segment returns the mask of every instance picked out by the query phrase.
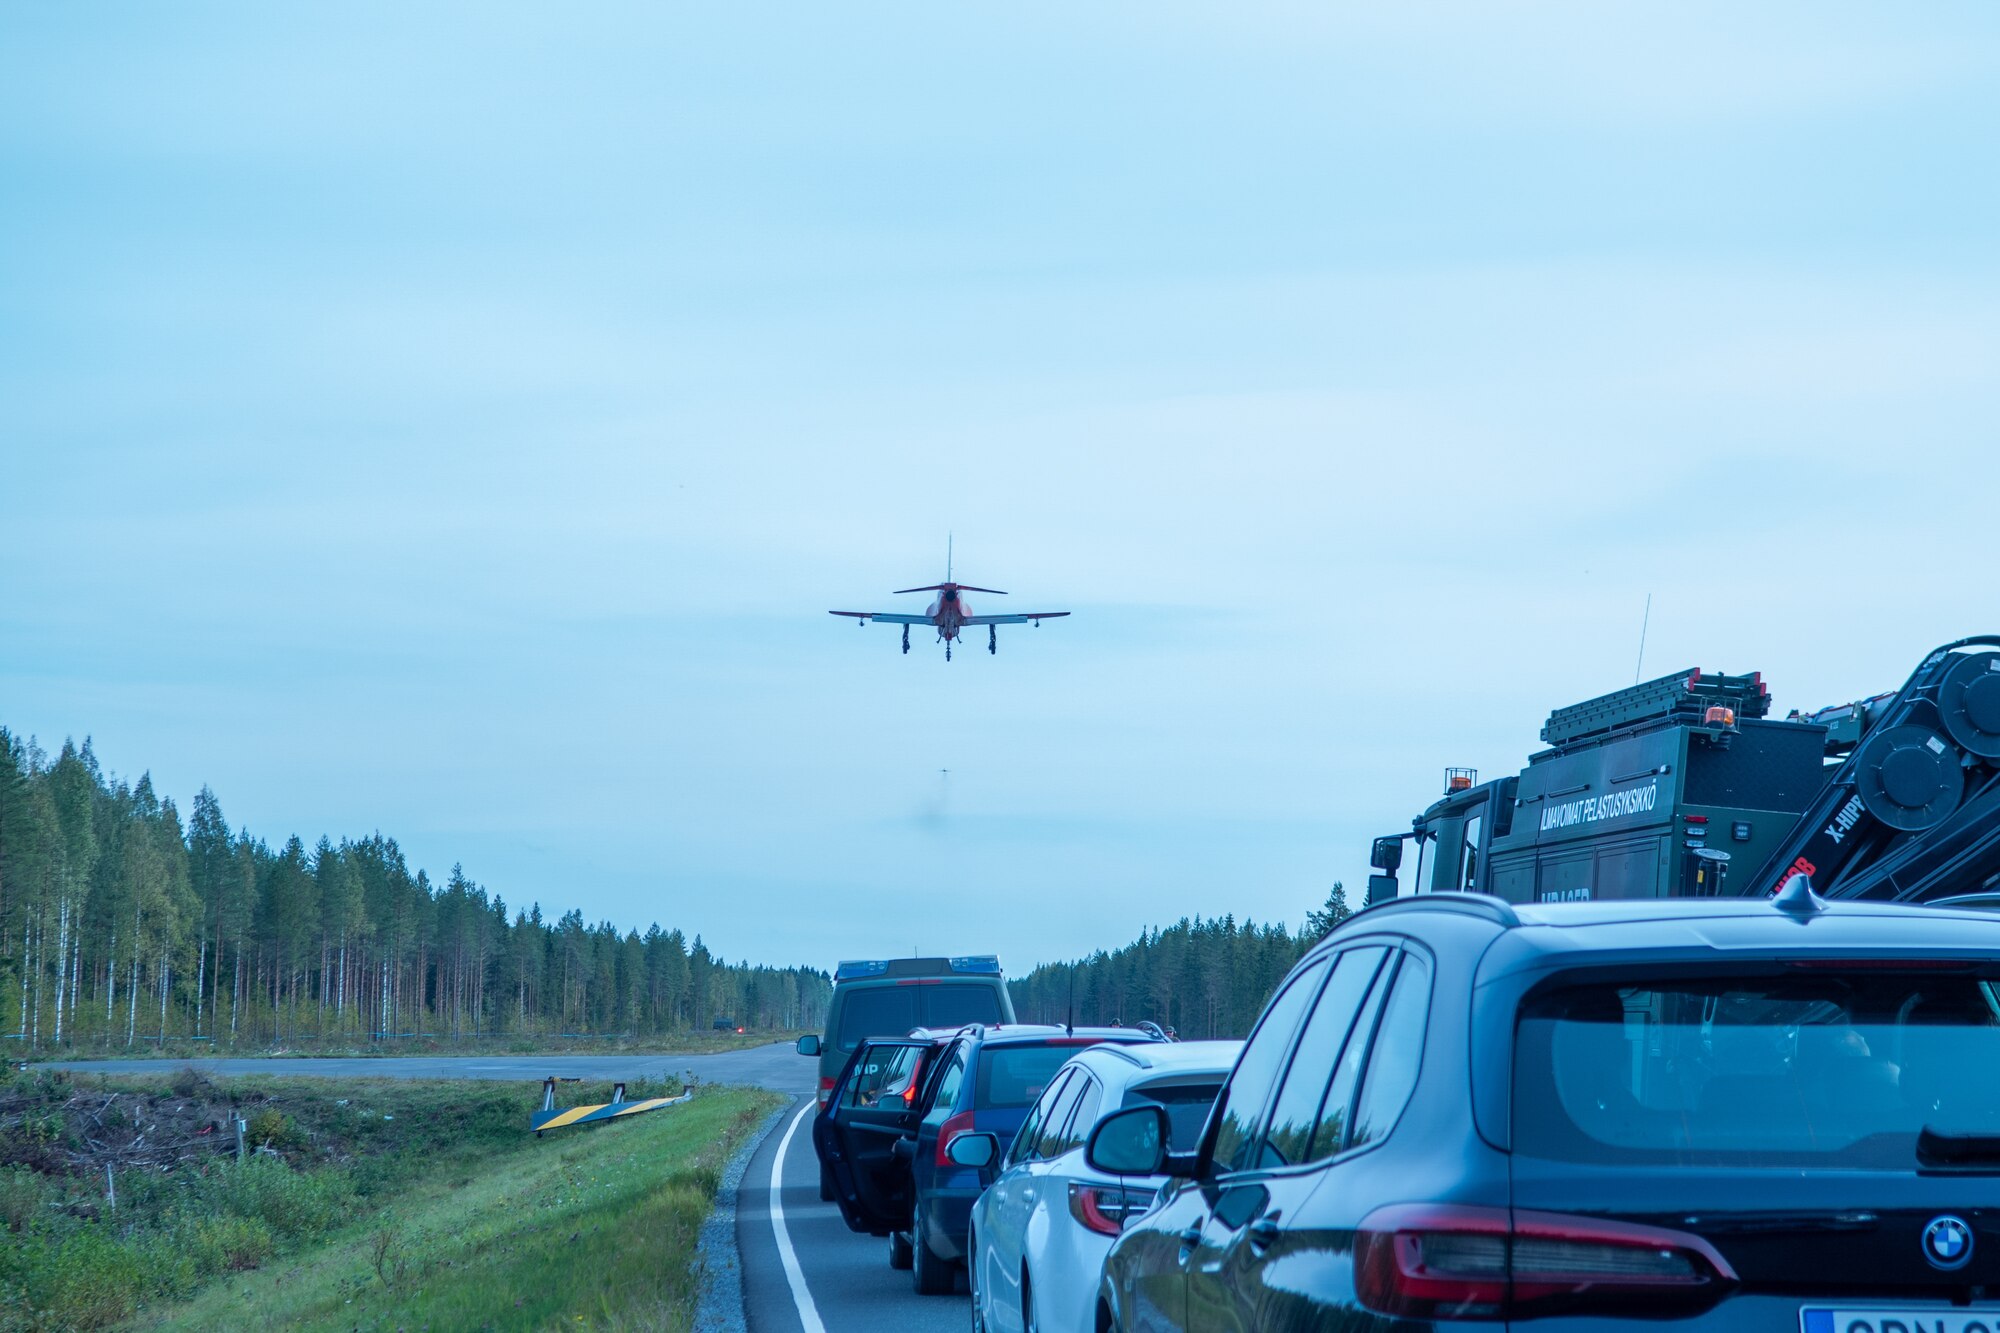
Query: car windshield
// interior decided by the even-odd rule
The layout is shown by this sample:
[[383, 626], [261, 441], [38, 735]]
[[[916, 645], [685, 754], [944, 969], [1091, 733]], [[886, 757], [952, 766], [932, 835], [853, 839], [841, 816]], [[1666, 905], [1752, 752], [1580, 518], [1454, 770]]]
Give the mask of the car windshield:
[[1169, 1122], [1169, 1149], [1173, 1151], [1190, 1151], [1197, 1145], [1214, 1102], [1221, 1089], [1220, 1077], [1213, 1082], [1142, 1086], [1129, 1090], [1126, 1105], [1157, 1104], [1167, 1110]]
[[1600, 984], [1547, 991], [1530, 999], [1519, 1017], [1515, 1045], [1514, 1118], [1517, 1147], [1526, 1154], [1569, 1161], [1914, 1169], [1919, 1137], [2000, 1135], [2000, 989], [1993, 980], [1956, 969], [1838, 963], [1795, 967], [1782, 974]]
[[1076, 1053], [1073, 1046], [1008, 1045], [987, 1047], [979, 1054], [974, 1106], [976, 1110], [1026, 1108], [1038, 1099], [1060, 1069]]

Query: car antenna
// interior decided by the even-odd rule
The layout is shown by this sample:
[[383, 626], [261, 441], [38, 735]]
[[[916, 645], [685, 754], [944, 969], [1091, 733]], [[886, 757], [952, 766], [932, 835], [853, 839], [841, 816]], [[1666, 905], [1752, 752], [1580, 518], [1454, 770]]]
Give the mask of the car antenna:
[[1074, 993], [1075, 971], [1072, 967], [1069, 972], [1068, 983], [1068, 1001], [1065, 1028], [1066, 1036], [1074, 1036]]

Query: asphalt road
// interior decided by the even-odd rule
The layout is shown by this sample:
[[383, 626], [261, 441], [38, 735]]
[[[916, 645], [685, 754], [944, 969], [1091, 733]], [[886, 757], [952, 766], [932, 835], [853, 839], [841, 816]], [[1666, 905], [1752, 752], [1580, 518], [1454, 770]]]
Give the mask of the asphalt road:
[[788, 1094], [811, 1094], [816, 1086], [817, 1060], [797, 1055], [790, 1043], [775, 1043], [743, 1050], [707, 1055], [674, 1056], [653, 1054], [431, 1057], [359, 1057], [165, 1060], [152, 1059], [51, 1062], [34, 1067], [104, 1073], [160, 1072], [188, 1065], [218, 1076], [263, 1075], [356, 1079], [363, 1078], [477, 1079], [539, 1081], [551, 1075], [610, 1081], [693, 1072], [701, 1082], [752, 1085]]
[[[953, 1296], [916, 1295], [908, 1273], [888, 1267], [886, 1240], [849, 1232], [834, 1204], [819, 1201], [817, 1160], [810, 1143], [810, 1091], [784, 1115], [750, 1161], [737, 1195], [737, 1226], [748, 1320], [753, 1333], [875, 1333], [888, 1328], [900, 1333], [960, 1333], [969, 1326], [969, 1307], [962, 1273]], [[788, 1275], [783, 1249], [789, 1243], [797, 1271]], [[774, 1209], [773, 1165], [778, 1169]]]

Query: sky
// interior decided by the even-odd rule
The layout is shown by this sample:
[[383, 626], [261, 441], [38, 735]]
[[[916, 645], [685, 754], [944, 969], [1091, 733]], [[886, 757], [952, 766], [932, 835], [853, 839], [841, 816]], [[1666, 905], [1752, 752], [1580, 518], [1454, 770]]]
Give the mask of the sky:
[[[105, 766], [187, 803], [203, 784], [257, 837], [388, 834], [436, 877], [455, 863], [510, 904], [697, 933], [721, 955], [787, 965], [910, 952], [996, 951], [1015, 973], [1199, 913], [1299, 923], [1339, 880], [1358, 901], [1372, 835], [1406, 828], [1456, 765], [1518, 770], [1550, 709], [1681, 667], [1764, 672], [1782, 713], [1893, 689], [1935, 643], [1993, 630], [2000, 400], [2000, 13], [1985, 5], [1242, 4], [691, 6], [16, 4], [0, 8], [0, 724], [51, 747], [90, 735]], [[826, 610], [922, 610], [889, 590], [939, 579], [949, 537], [978, 611], [1071, 609], [957, 656]]]

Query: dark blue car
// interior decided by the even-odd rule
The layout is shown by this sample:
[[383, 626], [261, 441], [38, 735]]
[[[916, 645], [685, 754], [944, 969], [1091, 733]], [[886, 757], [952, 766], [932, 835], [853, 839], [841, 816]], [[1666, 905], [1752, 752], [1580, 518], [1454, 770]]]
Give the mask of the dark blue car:
[[[1137, 1043], [1165, 1040], [1156, 1028], [1069, 1028], [1033, 1025], [975, 1025], [946, 1031], [920, 1029], [903, 1038], [869, 1040], [856, 1049], [813, 1127], [815, 1145], [832, 1178], [836, 1202], [851, 1230], [888, 1237], [891, 1267], [910, 1269], [916, 1291], [927, 1294], [949, 1293], [965, 1257], [971, 1209], [1031, 1108], [1057, 1072], [1081, 1048], [1106, 1042]], [[987, 1162], [953, 1160], [952, 1142], [969, 1131], [993, 1135], [999, 1146]]]

